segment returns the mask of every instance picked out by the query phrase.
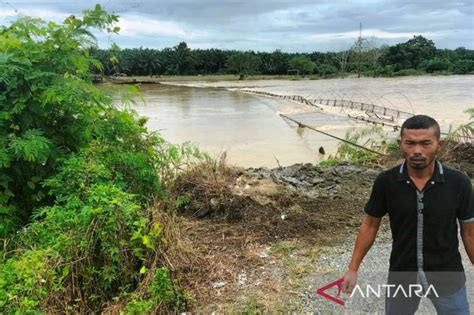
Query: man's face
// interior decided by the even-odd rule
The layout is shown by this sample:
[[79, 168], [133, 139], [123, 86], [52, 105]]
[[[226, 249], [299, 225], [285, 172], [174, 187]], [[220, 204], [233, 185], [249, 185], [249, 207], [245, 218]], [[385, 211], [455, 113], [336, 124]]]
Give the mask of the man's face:
[[409, 166], [414, 169], [420, 170], [426, 168], [435, 158], [442, 145], [442, 141], [437, 138], [435, 128], [429, 128], [427, 129], [404, 129], [401, 139], [398, 142], [404, 158], [406, 159]]

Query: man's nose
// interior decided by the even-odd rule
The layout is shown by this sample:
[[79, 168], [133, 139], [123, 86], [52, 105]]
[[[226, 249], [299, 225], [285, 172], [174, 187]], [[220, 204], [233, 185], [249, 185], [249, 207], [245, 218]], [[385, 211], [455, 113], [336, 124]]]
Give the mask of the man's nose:
[[415, 147], [413, 153], [416, 155], [421, 155], [422, 153], [422, 146], [420, 145], [415, 145]]

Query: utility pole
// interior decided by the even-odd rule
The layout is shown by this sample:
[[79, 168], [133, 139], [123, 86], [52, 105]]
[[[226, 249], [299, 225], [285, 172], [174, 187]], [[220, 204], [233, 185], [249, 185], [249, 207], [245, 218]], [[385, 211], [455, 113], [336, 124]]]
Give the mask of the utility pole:
[[362, 23], [360, 22], [359, 32], [358, 43], [358, 55], [357, 62], [358, 78], [362, 77], [361, 76], [361, 62], [362, 44]]

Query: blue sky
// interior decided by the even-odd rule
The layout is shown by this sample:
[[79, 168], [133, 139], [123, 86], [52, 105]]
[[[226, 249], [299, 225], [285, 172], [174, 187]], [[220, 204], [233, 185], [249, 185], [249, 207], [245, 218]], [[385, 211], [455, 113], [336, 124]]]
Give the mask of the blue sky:
[[373, 41], [379, 44], [393, 44], [406, 41], [414, 35], [422, 35], [433, 40], [438, 48], [455, 48], [461, 46], [474, 50], [474, 1], [426, 0], [395, 0], [391, 1], [373, 0], [335, 0], [331, 1], [283, 0], [220, 0], [171, 0], [153, 1], [149, 0], [57, 1], [46, 1], [0, 0], [0, 25], [7, 25], [20, 15], [27, 15], [60, 22], [69, 14], [79, 15], [82, 10], [91, 8], [98, 2], [107, 10], [116, 12], [120, 17], [121, 35], [98, 35], [99, 45], [106, 48], [113, 40], [121, 47], [140, 47], [161, 48], [174, 46], [181, 41], [186, 41], [191, 48], [213, 48], [247, 50], [270, 51], [278, 49], [288, 52], [337, 51], [349, 48], [357, 38], [359, 31], [359, 23], [362, 23], [362, 36], [377, 38]]

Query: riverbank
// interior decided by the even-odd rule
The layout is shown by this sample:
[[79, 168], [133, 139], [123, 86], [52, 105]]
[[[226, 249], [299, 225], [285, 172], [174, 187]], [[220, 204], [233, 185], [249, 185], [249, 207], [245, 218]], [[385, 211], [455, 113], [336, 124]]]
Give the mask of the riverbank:
[[168, 75], [140, 76], [109, 76], [104, 78], [105, 82], [128, 84], [147, 83], [172, 83], [195, 82], [206, 82], [211, 83], [231, 81], [239, 81], [243, 82], [247, 81], [268, 80], [290, 80], [294, 81], [305, 80], [312, 80], [329, 79], [314, 75], [305, 76], [285, 75], [247, 75], [243, 81], [239, 75], [227, 74], [223, 74], [221, 75], [182, 75], [178, 76]]
[[377, 171], [366, 167], [345, 164], [328, 167], [323, 167], [307, 164], [297, 164], [288, 167], [278, 168], [235, 169], [220, 165], [216, 167], [200, 167], [177, 180], [177, 190], [188, 195], [191, 202], [181, 207], [176, 226], [180, 232], [182, 246], [188, 259], [180, 262], [174, 259], [176, 270], [184, 287], [195, 299], [189, 311], [208, 313], [215, 311], [222, 313], [251, 312], [277, 312], [302, 311], [304, 304], [303, 297], [319, 259], [332, 251], [334, 247], [354, 236], [363, 216], [362, 209]]
[[[222, 163], [214, 162], [197, 167], [184, 174], [177, 180], [176, 191], [187, 196], [192, 201], [181, 205], [176, 223], [182, 247], [186, 249], [186, 261], [173, 260], [183, 286], [195, 298], [189, 311], [209, 313], [263, 312], [267, 313], [286, 312], [324, 312], [341, 313], [341, 307], [315, 294], [317, 289], [341, 276], [346, 268], [359, 226], [364, 214], [362, 209], [369, 196], [374, 178], [381, 169], [344, 163], [326, 167], [309, 164], [295, 164], [287, 167], [273, 168], [231, 168]], [[366, 261], [361, 272], [366, 275], [384, 276], [387, 269], [391, 238], [387, 219], [384, 218], [377, 240]], [[472, 167], [473, 145], [463, 145], [443, 154], [443, 160], [450, 161], [448, 165]], [[346, 309], [368, 312], [381, 307], [380, 301], [373, 301], [369, 304], [354, 300]], [[396, 158], [386, 163], [385, 168], [397, 163]]]
[[[271, 80], [288, 80], [293, 81], [316, 80], [347, 79], [357, 79], [357, 74], [349, 74], [343, 78], [337, 75], [324, 77], [317, 75], [307, 75], [303, 76], [295, 75], [263, 75], [259, 74], [249, 75], [242, 80], [239, 75], [231, 74], [223, 74], [219, 75], [215, 74], [210, 74], [208, 75], [164, 75], [142, 76], [108, 76], [104, 77], [105, 81], [109, 80], [113, 82], [126, 83], [130, 84], [137, 83], [170, 83], [177, 82], [181, 83], [188, 82], [205, 82], [212, 83], [230, 81], [238, 81], [243, 82], [248, 81]], [[416, 75], [409, 75], [394, 77], [377, 77], [378, 79], [416, 77], [440, 77], [459, 76], [459, 75], [439, 73], [435, 73], [431, 74], [427, 73]], [[373, 77], [361, 77], [363, 78], [376, 79]], [[467, 74], [463, 76], [471, 76], [474, 74]]]

